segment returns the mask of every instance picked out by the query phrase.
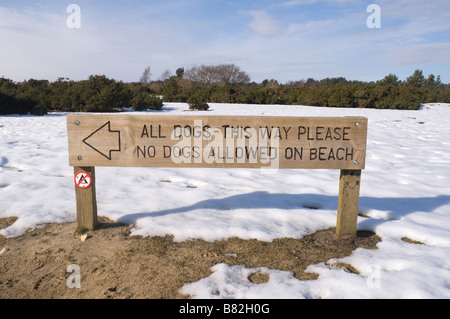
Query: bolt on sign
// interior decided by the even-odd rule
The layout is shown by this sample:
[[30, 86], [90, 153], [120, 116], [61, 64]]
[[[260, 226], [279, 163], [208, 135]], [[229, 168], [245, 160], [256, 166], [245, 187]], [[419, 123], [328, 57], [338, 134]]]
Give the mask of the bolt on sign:
[[[341, 188], [356, 187], [357, 196], [350, 196], [352, 200], [356, 200], [356, 211], [359, 197], [359, 178], [361, 170], [365, 168], [367, 127], [367, 118], [361, 117], [283, 117], [249, 116], [190, 116], [144, 115], [92, 115], [74, 114], [67, 117], [69, 156], [69, 164], [75, 167], [77, 172], [98, 166], [129, 167], [233, 168], [270, 169], [341, 169]], [[354, 202], [351, 206], [349, 200], [345, 200], [340, 191], [339, 198], [344, 206], [353, 207], [351, 233], [356, 232], [356, 215], [354, 216]], [[77, 191], [87, 191], [78, 187]], [[353, 185], [348, 183], [349, 177]], [[95, 178], [91, 176], [92, 184]]]

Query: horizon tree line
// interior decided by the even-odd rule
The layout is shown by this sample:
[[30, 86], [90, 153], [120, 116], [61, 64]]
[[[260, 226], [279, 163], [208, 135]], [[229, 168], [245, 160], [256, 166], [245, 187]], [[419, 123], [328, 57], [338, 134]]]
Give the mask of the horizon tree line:
[[208, 103], [282, 104], [295, 104], [330, 107], [348, 107], [394, 109], [418, 109], [422, 103], [441, 102], [450, 104], [450, 85], [442, 83], [440, 77], [432, 74], [425, 77], [421, 70], [415, 70], [413, 74], [402, 81], [394, 74], [388, 74], [383, 79], [373, 82], [351, 81], [341, 77], [317, 80], [313, 79], [290, 81], [281, 85], [276, 79], [266, 79], [260, 83], [252, 82], [250, 76], [234, 64], [192, 66], [185, 70], [182, 66], [173, 74], [167, 69], [156, 82], [151, 80], [152, 75], [150, 66], [146, 67], [138, 81], [127, 83], [108, 78], [104, 75], [91, 75], [87, 80], [75, 81], [61, 77], [54, 81], [30, 79], [22, 82], [15, 82], [4, 77], [0, 78], [0, 114], [45, 114], [49, 111], [94, 112], [117, 112], [125, 109], [144, 110], [160, 110], [165, 102], [188, 102], [193, 109], [208, 109]]

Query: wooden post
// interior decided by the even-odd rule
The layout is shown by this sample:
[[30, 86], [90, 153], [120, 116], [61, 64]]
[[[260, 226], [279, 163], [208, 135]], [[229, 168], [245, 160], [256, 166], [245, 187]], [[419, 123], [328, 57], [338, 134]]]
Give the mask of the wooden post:
[[338, 204], [337, 217], [336, 232], [338, 236], [347, 235], [356, 235], [357, 227], [357, 220], [359, 201], [361, 170], [341, 170], [340, 176]]
[[75, 176], [78, 172], [83, 171], [87, 173], [91, 176], [91, 185], [84, 189], [79, 187], [75, 184], [76, 200], [77, 214], [78, 228], [86, 228], [90, 230], [94, 230], [97, 225], [97, 203], [96, 199], [95, 178], [95, 167], [81, 167], [75, 166], [74, 169]]

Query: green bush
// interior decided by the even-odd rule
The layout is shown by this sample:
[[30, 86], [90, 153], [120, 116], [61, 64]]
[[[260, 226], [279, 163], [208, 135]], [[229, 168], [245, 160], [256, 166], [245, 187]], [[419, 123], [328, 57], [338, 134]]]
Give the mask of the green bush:
[[190, 110], [202, 110], [204, 111], [209, 109], [209, 105], [206, 101], [206, 92], [203, 90], [199, 90], [192, 95], [191, 95], [187, 101]]
[[42, 115], [47, 114], [48, 96], [48, 91], [45, 90], [48, 84], [48, 81], [40, 81], [32, 80], [18, 84], [8, 79], [0, 78], [0, 115], [13, 114], [22, 114]]
[[129, 105], [137, 111], [150, 110], [148, 109], [155, 110], [161, 110], [163, 105], [163, 101], [152, 93], [149, 88], [141, 86], [134, 89], [132, 93], [133, 97], [132, 97]]
[[27, 114], [26, 110], [23, 110], [22, 106], [20, 104], [19, 106], [19, 101], [15, 98], [9, 95], [0, 92], [0, 115], [13, 114]]

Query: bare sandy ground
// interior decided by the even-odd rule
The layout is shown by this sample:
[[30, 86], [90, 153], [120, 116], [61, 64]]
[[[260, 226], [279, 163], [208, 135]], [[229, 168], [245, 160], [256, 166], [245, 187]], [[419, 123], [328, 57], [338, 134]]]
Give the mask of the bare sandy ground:
[[[265, 267], [293, 272], [296, 277], [302, 280], [314, 280], [318, 275], [303, 272], [308, 265], [350, 255], [352, 251], [359, 247], [374, 249], [381, 238], [369, 232], [359, 232], [357, 237], [336, 237], [334, 228], [315, 233], [300, 240], [285, 238], [267, 242], [235, 238], [213, 242], [194, 240], [182, 242], [174, 242], [172, 236], [143, 238], [139, 236], [130, 236], [131, 227], [100, 217], [98, 230], [87, 232], [88, 237], [85, 241], [81, 241], [81, 234], [76, 232], [76, 222], [51, 224], [28, 232], [21, 237], [13, 238], [0, 237], [0, 299], [108, 299], [112, 298], [129, 299], [175, 299], [191, 297], [177, 292], [184, 284], [197, 281], [210, 275], [211, 267], [219, 263], [225, 263], [229, 265], [245, 265], [249, 268]], [[255, 273], [249, 276], [249, 281], [258, 284], [268, 281], [267, 275]], [[2, 218], [0, 222], [0, 230], [15, 222], [16, 218]], [[334, 265], [356, 273], [358, 271], [349, 265]]]

